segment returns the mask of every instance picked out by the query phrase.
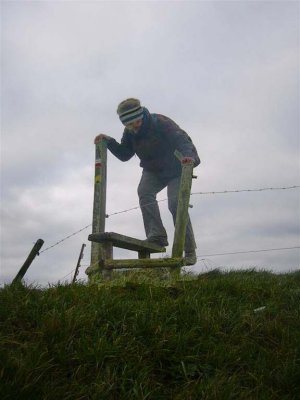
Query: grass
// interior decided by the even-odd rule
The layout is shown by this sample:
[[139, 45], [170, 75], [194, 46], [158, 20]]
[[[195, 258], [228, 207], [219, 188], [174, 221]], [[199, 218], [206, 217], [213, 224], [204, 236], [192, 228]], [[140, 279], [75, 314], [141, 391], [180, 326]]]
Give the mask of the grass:
[[163, 279], [163, 274], [154, 274], [148, 273], [117, 274], [112, 281], [89, 285], [59, 285], [45, 289], [15, 285], [0, 290], [0, 391], [2, 399], [84, 400], [93, 399], [123, 400], [162, 399], [167, 400], [224, 399], [295, 400], [300, 398], [300, 320], [299, 316], [300, 292], [300, 272], [278, 275], [266, 272], [242, 271], [223, 273], [216, 271], [194, 278], [189, 276], [171, 280]]

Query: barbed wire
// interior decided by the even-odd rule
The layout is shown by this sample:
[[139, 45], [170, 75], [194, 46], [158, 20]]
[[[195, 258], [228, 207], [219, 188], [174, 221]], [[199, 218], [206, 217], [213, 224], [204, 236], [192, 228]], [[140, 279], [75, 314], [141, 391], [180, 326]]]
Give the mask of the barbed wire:
[[229, 252], [210, 254], [206, 254], [198, 256], [196, 257], [200, 259], [203, 257], [223, 256], [230, 255], [243, 254], [254, 253], [265, 252], [278, 251], [285, 250], [300, 249], [300, 246], [293, 246], [291, 247], [285, 247], [277, 248], [265, 249], [253, 250], [241, 251]]
[[68, 239], [72, 237], [73, 236], [74, 236], [91, 226], [93, 225], [91, 224], [88, 225], [73, 233], [62, 239], [50, 246], [45, 249], [44, 250], [39, 252], [39, 254], [41, 254], [50, 249], [54, 247]]
[[[269, 187], [253, 189], [242, 189], [232, 190], [216, 191], [198, 192], [194, 192], [190, 195], [205, 195], [228, 194], [234, 193], [251, 192], [273, 191], [278, 190], [289, 190], [293, 189], [300, 188], [300, 185], [292, 185], [294, 186], [280, 187]], [[88, 225], [69, 235], [53, 244], [42, 251], [38, 252], [41, 254], [56, 246], [70, 238], [78, 234], [88, 228], [92, 226], [92, 224], [88, 224]], [[141, 208], [140, 205], [131, 208], [115, 212], [110, 214], [106, 214], [106, 218], [120, 214], [125, 213]], [[168, 197], [163, 199], [158, 200], [142, 205], [146, 206], [161, 202], [168, 201]]]
[[[206, 268], [208, 268], [205, 263], [206, 261], [211, 262], [211, 260], [204, 258], [206, 257], [223, 256], [240, 254], [257, 253], [263, 252], [282, 251], [287, 250], [300, 249], [300, 246], [290, 246], [292, 247], [271, 248], [267, 249], [249, 250], [242, 251], [228, 252], [211, 254], [199, 255], [196, 256], [198, 260], [203, 262]], [[81, 267], [87, 267], [92, 268], [98, 265], [99, 264], [99, 260], [91, 264], [82, 264]], [[75, 271], [75, 269], [71, 271], [71, 272], [61, 279], [62, 280]], [[190, 268], [192, 267], [194, 266], [190, 266]]]
[[246, 189], [230, 190], [220, 191], [200, 192], [195, 192], [190, 194], [193, 195], [197, 194], [195, 195], [201, 194], [199, 195], [214, 194], [228, 194], [233, 193], [252, 192], [260, 192], [264, 191], [281, 190], [286, 190], [300, 188], [300, 186], [298, 185], [293, 185], [295, 186], [281, 187], [271, 187], [252, 189]]
[[61, 281], [70, 275], [74, 272], [76, 268], [74, 269], [70, 272], [60, 279], [59, 280], [58, 282]]
[[[217, 191], [197, 192], [193, 192], [189, 195], [205, 195], [226, 194], [236, 193], [249, 192], [258, 192], [276, 190], [286, 190], [300, 188], [300, 186], [294, 185], [295, 186], [281, 187], [271, 187], [252, 189], [245, 189], [231, 190]], [[106, 218], [113, 216], [131, 211], [141, 208], [140, 206], [136, 206], [131, 208], [115, 212], [110, 214], [106, 214]], [[142, 206], [146, 206], [161, 202], [167, 201], [170, 197], [151, 202], [144, 205]]]

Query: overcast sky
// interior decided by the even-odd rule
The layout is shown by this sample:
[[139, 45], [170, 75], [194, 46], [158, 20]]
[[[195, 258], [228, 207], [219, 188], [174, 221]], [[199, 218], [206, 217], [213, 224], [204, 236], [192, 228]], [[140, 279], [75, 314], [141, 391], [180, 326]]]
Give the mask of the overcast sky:
[[[273, 187], [287, 187], [300, 184], [299, 142], [299, 1], [279, 1], [45, 1], [1, 1], [1, 8], [1, 260], [0, 284], [11, 282], [37, 239], [42, 238], [45, 242], [42, 250], [92, 223], [94, 164], [94, 136], [103, 132], [120, 140], [123, 129], [116, 113], [117, 104], [127, 97], [137, 97], [150, 111], [167, 115], [188, 132], [197, 147], [202, 163], [195, 171], [199, 178], [193, 181], [192, 192], [200, 192]], [[192, 195], [190, 213], [196, 235], [198, 263], [189, 270], [199, 273], [216, 267], [237, 268], [263, 268], [277, 272], [299, 269], [299, 249], [217, 256], [206, 256], [213, 254], [299, 246], [299, 189], [273, 191]], [[86, 279], [84, 271], [90, 262], [89, 227], [45, 252], [35, 259], [26, 276], [26, 282], [44, 285], [72, 278], [82, 244], [87, 243], [79, 278]], [[108, 161], [107, 214], [138, 206], [137, 187], [141, 173], [137, 156], [124, 164], [109, 154]], [[145, 239], [140, 209], [107, 218], [106, 230]], [[161, 213], [172, 244], [173, 226], [166, 202], [160, 202]], [[116, 257], [135, 257], [134, 253], [116, 250]], [[159, 195], [159, 199], [167, 198], [164, 190]], [[166, 253], [171, 254], [171, 244]]]

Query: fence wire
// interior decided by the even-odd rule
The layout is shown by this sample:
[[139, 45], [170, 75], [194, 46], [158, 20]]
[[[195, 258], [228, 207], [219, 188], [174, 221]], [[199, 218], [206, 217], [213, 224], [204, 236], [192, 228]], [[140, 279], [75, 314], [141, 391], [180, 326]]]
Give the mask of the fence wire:
[[[264, 252], [281, 251], [287, 250], [300, 249], [300, 246], [293, 246], [291, 247], [272, 248], [266, 249], [250, 250], [240, 251], [230, 252], [218, 253], [201, 255], [197, 255], [197, 260], [202, 261], [204, 265], [208, 270], [210, 268], [206, 266], [206, 262], [207, 262], [211, 263], [212, 261], [204, 257], [224, 256], [231, 255], [243, 254], [256, 253]], [[99, 261], [96, 262], [92, 264], [84, 264], [80, 266], [82, 267], [87, 267], [91, 268], [97, 265], [98, 265]], [[73, 270], [62, 278], [59, 280], [61, 281], [71, 274], [76, 270], [74, 268]], [[215, 268], [218, 268], [217, 264]], [[193, 267], [194, 266], [190, 266], [189, 268]]]
[[294, 246], [290, 247], [273, 248], [267, 249], [251, 250], [241, 251], [229, 252], [210, 254], [206, 254], [198, 256], [197, 257], [197, 258], [208, 257], [220, 256], [233, 255], [240, 254], [257, 253], [264, 252], [279, 251], [286, 250], [299, 249], [300, 247], [300, 246]]
[[[208, 195], [227, 194], [249, 192], [275, 191], [280, 190], [288, 190], [300, 188], [300, 185], [292, 185], [294, 186], [280, 187], [268, 187], [252, 189], [242, 189], [232, 190], [216, 191], [198, 192], [194, 192], [190, 195]], [[70, 238], [78, 234], [88, 228], [92, 226], [92, 224], [89, 224], [58, 241], [52, 245], [48, 247], [39, 253], [41, 254], [58, 245]], [[140, 209], [140, 206], [136, 206], [134, 207], [115, 212], [106, 215], [107, 218], [113, 216], [129, 212], [135, 210]], [[152, 202], [148, 203], [143, 206], [145, 206], [166, 201], [169, 199], [165, 198]]]

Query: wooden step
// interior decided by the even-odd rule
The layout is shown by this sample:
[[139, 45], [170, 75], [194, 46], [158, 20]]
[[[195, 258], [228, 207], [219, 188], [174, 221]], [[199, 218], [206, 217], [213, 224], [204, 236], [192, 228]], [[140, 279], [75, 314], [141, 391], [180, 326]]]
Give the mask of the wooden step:
[[103, 269], [121, 269], [142, 268], [176, 268], [184, 266], [184, 258], [155, 258], [153, 259], [132, 259], [104, 260], [103, 265]]
[[185, 263], [184, 258], [156, 258], [154, 259], [129, 259], [117, 260], [109, 259], [103, 260], [97, 265], [92, 266], [88, 267], [85, 271], [87, 275], [92, 275], [96, 273], [99, 273], [104, 270], [126, 269], [145, 268], [168, 268], [174, 271], [179, 269], [186, 264]]
[[130, 237], [112, 232], [104, 232], [106, 233], [92, 234], [88, 235], [88, 240], [93, 242], [102, 243], [111, 242], [113, 246], [134, 251], [141, 252], [155, 253], [166, 252], [165, 247], [161, 247], [155, 244], [148, 243], [142, 240]]

